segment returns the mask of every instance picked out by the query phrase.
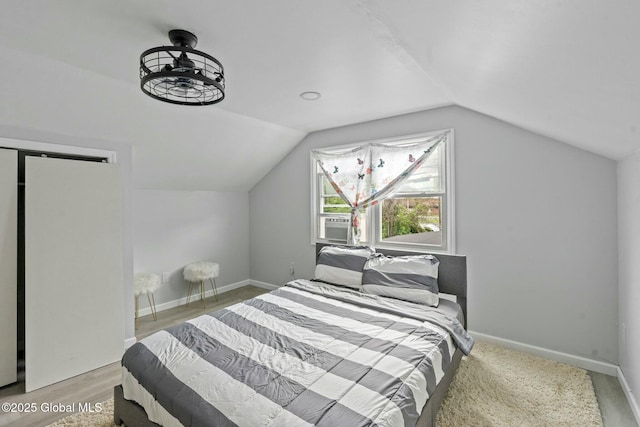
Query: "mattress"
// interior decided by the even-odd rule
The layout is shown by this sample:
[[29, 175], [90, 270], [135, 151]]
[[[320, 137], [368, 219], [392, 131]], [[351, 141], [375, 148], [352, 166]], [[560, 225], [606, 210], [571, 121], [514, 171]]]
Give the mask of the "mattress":
[[460, 323], [464, 325], [465, 323], [464, 315], [461, 307], [455, 302], [441, 297], [437, 308], [445, 314], [449, 316], [457, 319]]
[[456, 346], [468, 354], [473, 342], [457, 319], [436, 309], [297, 279], [274, 291], [197, 318], [147, 337], [126, 351], [122, 361], [122, 384], [125, 399], [135, 401], [144, 408], [150, 420], [165, 426], [372, 426], [414, 426], [426, 401], [448, 368]]

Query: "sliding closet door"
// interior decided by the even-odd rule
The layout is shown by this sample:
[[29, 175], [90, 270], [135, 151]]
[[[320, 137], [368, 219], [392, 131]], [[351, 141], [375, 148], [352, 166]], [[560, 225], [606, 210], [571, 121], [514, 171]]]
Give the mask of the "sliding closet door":
[[12, 383], [17, 380], [17, 225], [17, 212], [18, 178], [17, 169], [18, 165], [17, 154], [15, 150], [0, 149], [0, 386]]
[[119, 168], [112, 164], [34, 157], [26, 157], [25, 200], [25, 387], [27, 392], [119, 360], [123, 352], [124, 339], [121, 188]]

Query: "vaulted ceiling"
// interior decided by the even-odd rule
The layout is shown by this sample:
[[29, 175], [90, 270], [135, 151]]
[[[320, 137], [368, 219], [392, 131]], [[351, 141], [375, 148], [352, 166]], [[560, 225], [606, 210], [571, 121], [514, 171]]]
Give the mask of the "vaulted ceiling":
[[[202, 0], [3, 0], [0, 18], [0, 51], [4, 64], [0, 69], [0, 124], [32, 128], [64, 135], [85, 136], [131, 144], [134, 148], [134, 182], [138, 188], [235, 190], [248, 190], [309, 132], [448, 105], [459, 105], [617, 160], [640, 148], [640, 27], [635, 22], [640, 14], [640, 3], [635, 0], [442, 1], [428, 0], [230, 0], [224, 1]], [[200, 38], [197, 48], [211, 54], [224, 63], [228, 95], [222, 103], [206, 107], [186, 107], [157, 102], [139, 91], [139, 54], [147, 48], [169, 44], [167, 32], [175, 27], [192, 31]], [[323, 94], [318, 101], [303, 101], [298, 95], [307, 90]]]

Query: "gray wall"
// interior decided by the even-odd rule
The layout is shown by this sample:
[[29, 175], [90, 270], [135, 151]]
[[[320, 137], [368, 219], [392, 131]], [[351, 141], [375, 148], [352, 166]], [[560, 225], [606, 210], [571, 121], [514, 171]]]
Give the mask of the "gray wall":
[[[162, 285], [154, 295], [156, 305], [188, 296], [188, 287], [182, 276], [182, 268], [189, 263], [202, 260], [211, 260], [220, 264], [220, 275], [216, 282], [220, 286], [242, 281], [249, 278], [249, 210], [248, 192], [178, 191], [148, 190], [134, 190], [134, 271], [141, 272], [170, 273], [170, 282]], [[146, 298], [140, 298], [141, 309], [147, 306]]]
[[616, 162], [459, 107], [447, 107], [313, 133], [304, 140], [250, 191], [251, 279], [279, 285], [289, 279], [289, 264], [295, 262], [297, 277], [312, 277], [314, 268], [314, 250], [310, 242], [309, 149], [448, 128], [455, 129], [456, 159], [457, 253], [468, 255], [470, 328], [475, 331], [536, 346], [613, 363], [618, 361], [616, 170]]
[[640, 309], [640, 246], [640, 151], [620, 161], [618, 165], [618, 199], [619, 239], [619, 356], [620, 366], [634, 396], [636, 408], [640, 405], [639, 397], [640, 393]]

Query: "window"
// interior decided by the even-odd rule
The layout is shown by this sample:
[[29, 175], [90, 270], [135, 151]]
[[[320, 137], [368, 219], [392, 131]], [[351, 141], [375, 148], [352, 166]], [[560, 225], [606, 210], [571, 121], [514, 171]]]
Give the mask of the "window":
[[[431, 251], [454, 252], [453, 193], [453, 131], [437, 147], [425, 163], [411, 175], [393, 195], [370, 207], [361, 216], [361, 242], [370, 245], [392, 248]], [[346, 243], [350, 221], [351, 208], [335, 191], [312, 157], [311, 161], [312, 181], [312, 242]], [[442, 132], [434, 132], [374, 142], [392, 145], [411, 144]], [[354, 145], [334, 147], [336, 153], [352, 149]]]
[[[346, 244], [350, 223], [351, 207], [338, 195], [325, 176], [320, 170], [315, 170], [315, 182], [319, 187], [316, 193], [318, 198], [317, 205], [318, 206], [317, 215], [314, 215], [314, 221], [316, 225], [317, 240], [314, 236], [314, 242], [319, 241]], [[361, 242], [367, 243], [368, 229], [367, 215], [361, 215], [362, 232]]]

